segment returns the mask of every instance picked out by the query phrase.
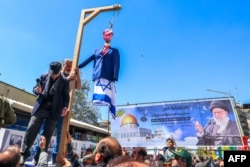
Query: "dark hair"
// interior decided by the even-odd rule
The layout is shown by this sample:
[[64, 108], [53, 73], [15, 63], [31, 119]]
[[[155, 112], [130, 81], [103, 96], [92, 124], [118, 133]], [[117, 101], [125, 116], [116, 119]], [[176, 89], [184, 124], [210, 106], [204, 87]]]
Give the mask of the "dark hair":
[[0, 153], [0, 166], [3, 167], [16, 167], [18, 163], [20, 160], [21, 155], [20, 152], [19, 148], [16, 146], [10, 146], [8, 147], [4, 150], [2, 151], [4, 152]]
[[168, 139], [167, 137], [166, 142], [169, 141], [171, 141], [173, 144], [173, 139], [169, 138]]
[[93, 152], [93, 149], [89, 147], [89, 148], [86, 149], [86, 152]]
[[107, 167], [134, 167], [147, 166], [147, 165], [141, 162], [139, 162], [135, 160], [134, 160], [129, 156], [120, 156], [118, 157], [117, 157], [114, 159], [110, 161], [109, 162], [107, 165]]
[[165, 155], [159, 154], [158, 153], [157, 159], [162, 162], [165, 162], [166, 160], [164, 156]]
[[122, 150], [121, 146], [117, 140], [111, 137], [109, 137], [105, 138], [109, 140], [107, 140], [101, 141], [98, 145], [98, 146], [95, 152], [100, 153], [102, 156], [103, 163], [107, 164], [110, 160], [116, 158], [114, 157], [121, 156], [122, 154]]
[[145, 149], [143, 148], [142, 148], [136, 153], [139, 155], [144, 157], [147, 156], [147, 153]]
[[106, 143], [101, 143], [99, 146], [98, 151], [97, 149], [98, 153], [99, 153], [101, 154], [103, 158], [103, 161], [106, 165], [109, 161], [109, 160], [113, 159], [118, 156], [121, 156], [115, 153], [110, 149]]
[[179, 159], [183, 162], [186, 162], [188, 165], [188, 161], [184, 158], [179, 156], [175, 156], [175, 159]]

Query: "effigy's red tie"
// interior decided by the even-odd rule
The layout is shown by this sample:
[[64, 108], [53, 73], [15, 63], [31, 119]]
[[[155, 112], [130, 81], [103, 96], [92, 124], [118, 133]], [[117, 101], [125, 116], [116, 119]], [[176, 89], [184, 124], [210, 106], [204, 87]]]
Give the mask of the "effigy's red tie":
[[110, 46], [104, 46], [102, 52], [103, 57], [105, 54], [106, 54], [109, 47]]

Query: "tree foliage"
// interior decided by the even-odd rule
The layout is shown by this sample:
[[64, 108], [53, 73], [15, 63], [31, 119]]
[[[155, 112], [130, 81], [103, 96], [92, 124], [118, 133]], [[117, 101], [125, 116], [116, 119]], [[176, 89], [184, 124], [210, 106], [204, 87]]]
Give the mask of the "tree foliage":
[[89, 83], [87, 80], [83, 80], [82, 83], [82, 89], [79, 90], [75, 90], [74, 95], [74, 102], [72, 106], [72, 113], [71, 117], [76, 120], [95, 125], [97, 124], [98, 120], [101, 116], [101, 115], [98, 108], [92, 105], [92, 101], [88, 101], [88, 93], [90, 90]]

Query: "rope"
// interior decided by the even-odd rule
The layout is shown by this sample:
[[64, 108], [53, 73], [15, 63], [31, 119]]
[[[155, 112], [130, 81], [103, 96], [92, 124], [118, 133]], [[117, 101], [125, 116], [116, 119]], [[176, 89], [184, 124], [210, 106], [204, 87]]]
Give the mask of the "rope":
[[118, 11], [117, 14], [118, 17], [119, 13], [120, 10], [115, 10], [113, 13], [113, 15], [111, 21], [108, 23], [110, 24], [109, 28], [112, 29], [113, 28], [113, 24], [116, 11]]

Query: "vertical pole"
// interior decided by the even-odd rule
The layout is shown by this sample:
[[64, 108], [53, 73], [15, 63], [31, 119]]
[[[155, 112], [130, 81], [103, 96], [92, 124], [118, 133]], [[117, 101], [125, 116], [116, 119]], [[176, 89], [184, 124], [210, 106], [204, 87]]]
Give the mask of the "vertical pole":
[[[74, 69], [78, 66], [78, 62], [79, 58], [81, 45], [83, 33], [84, 26], [90, 21], [97, 15], [101, 12], [103, 11], [118, 10], [121, 8], [121, 5], [117, 4], [114, 5], [101, 7], [82, 10], [78, 28], [78, 31], [76, 40], [72, 66], [71, 72], [74, 72]], [[59, 149], [58, 153], [61, 154], [65, 154], [66, 152], [66, 141], [67, 143], [66, 136], [66, 132], [70, 131], [69, 130], [71, 113], [74, 95], [75, 85], [75, 80], [71, 81], [70, 82], [70, 99], [68, 109], [68, 114], [64, 117], [63, 122], [61, 133], [61, 135]]]
[[[69, 130], [71, 113], [73, 101], [75, 85], [75, 80], [71, 80], [70, 83], [70, 93], [69, 91], [70, 99], [68, 109], [68, 113], [63, 119], [63, 123], [61, 133], [61, 135], [59, 149], [58, 153], [61, 154], [65, 154], [66, 146], [66, 141], [67, 143], [66, 136], [66, 132], [70, 131]], [[77, 36], [74, 53], [72, 65], [72, 69], [73, 71], [76, 67], [78, 63], [80, 51], [81, 42], [82, 42], [83, 29], [82, 18], [83, 13], [82, 11], [79, 23]]]

